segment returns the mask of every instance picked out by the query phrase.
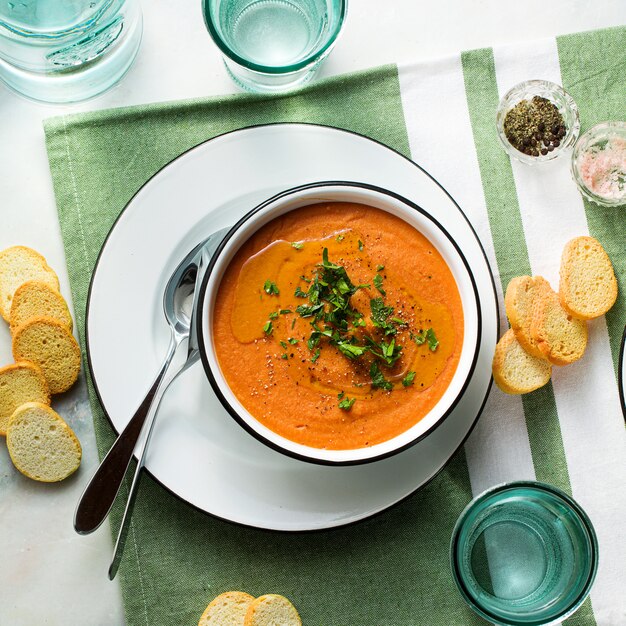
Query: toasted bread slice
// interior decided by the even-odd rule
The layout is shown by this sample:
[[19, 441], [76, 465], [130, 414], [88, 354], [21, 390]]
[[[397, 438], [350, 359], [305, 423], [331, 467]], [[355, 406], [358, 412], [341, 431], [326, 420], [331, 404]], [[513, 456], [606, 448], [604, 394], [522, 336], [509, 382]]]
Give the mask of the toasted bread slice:
[[560, 304], [558, 295], [551, 290], [540, 298], [535, 306], [530, 330], [532, 338], [537, 346], [549, 361], [555, 365], [566, 365], [580, 359], [583, 355], [586, 348], [588, 335], [586, 322], [572, 317]]
[[530, 331], [534, 308], [545, 293], [552, 291], [548, 282], [542, 276], [521, 276], [511, 280], [507, 288], [505, 298], [505, 308], [507, 316], [518, 341], [525, 350], [531, 355], [538, 358], [546, 358], [537, 345]]
[[248, 608], [255, 598], [247, 593], [238, 591], [230, 591], [218, 595], [206, 608], [199, 621], [198, 626], [243, 626], [246, 613]]
[[0, 315], [8, 322], [10, 318], [10, 312], [14, 293], [23, 283], [32, 280], [36, 280], [46, 283], [58, 291], [59, 283], [57, 275], [48, 265], [44, 257], [35, 251], [25, 246], [14, 246], [0, 252]]
[[44, 317], [39, 317], [31, 320], [25, 324], [17, 328], [13, 336], [13, 353], [15, 360], [27, 360], [39, 365], [47, 381], [52, 394], [64, 392], [76, 382], [80, 369], [81, 355], [79, 346], [74, 337], [64, 324], [55, 319]]
[[496, 347], [492, 367], [494, 380], [500, 389], [508, 394], [521, 394], [533, 391], [547, 384], [551, 376], [552, 365], [545, 359], [534, 357], [526, 352], [517, 340], [513, 329], [509, 329], [501, 338]]
[[31, 479], [43, 482], [57, 482], [63, 480], [76, 471], [80, 464], [82, 455], [81, 446], [73, 431], [53, 409], [43, 403], [32, 402], [21, 405], [13, 414], [7, 427], [7, 445], [10, 456], [16, 468], [23, 474]]
[[71, 333], [73, 326], [73, 322], [66, 301], [60, 293], [47, 284], [40, 281], [29, 281], [24, 283], [15, 291], [12, 302], [9, 321], [12, 334], [20, 326], [34, 318], [43, 316], [56, 319], [68, 327]]
[[563, 251], [560, 270], [559, 297], [562, 307], [573, 317], [583, 320], [590, 320], [605, 314], [613, 305], [617, 299], [618, 291], [617, 281], [611, 261], [601, 244], [594, 237], [582, 236], [570, 240], [566, 245]]
[[41, 369], [33, 363], [26, 361], [19, 362], [0, 368], [0, 435], [6, 435], [6, 430], [10, 417], [19, 406], [27, 402], [37, 402], [50, 405], [50, 391], [46, 380]]
[[291, 602], [283, 596], [274, 594], [266, 594], [255, 599], [248, 608], [244, 622], [244, 626], [301, 626], [302, 624], [299, 614]]

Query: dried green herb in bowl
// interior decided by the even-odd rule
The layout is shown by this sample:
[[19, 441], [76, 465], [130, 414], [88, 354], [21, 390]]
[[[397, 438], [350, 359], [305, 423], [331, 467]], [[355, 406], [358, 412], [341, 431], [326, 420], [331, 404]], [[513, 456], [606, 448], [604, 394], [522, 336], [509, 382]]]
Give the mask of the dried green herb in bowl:
[[557, 84], [541, 80], [532, 80], [518, 84], [506, 93], [500, 102], [496, 118], [498, 135], [504, 148], [511, 157], [528, 164], [551, 160], [572, 148], [578, 138], [580, 127], [577, 107], [572, 98]]

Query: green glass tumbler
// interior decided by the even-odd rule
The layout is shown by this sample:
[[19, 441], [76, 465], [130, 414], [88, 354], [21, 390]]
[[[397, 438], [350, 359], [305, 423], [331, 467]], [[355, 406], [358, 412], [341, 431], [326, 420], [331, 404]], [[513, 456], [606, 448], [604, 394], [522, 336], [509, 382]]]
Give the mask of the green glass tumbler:
[[344, 23], [347, 7], [347, 0], [203, 0], [202, 7], [206, 26], [212, 38], [221, 51], [227, 71], [237, 85], [248, 91], [266, 93], [288, 91], [299, 87], [310, 81], [332, 49]]
[[598, 544], [592, 524], [580, 506], [566, 494], [549, 485], [530, 481], [521, 481], [497, 486], [485, 492], [472, 501], [462, 513], [454, 529], [451, 544], [451, 562], [453, 577], [462, 595], [472, 609], [489, 621], [504, 626], [544, 626], [560, 622], [579, 608], [589, 593], [596, 574], [598, 562]]

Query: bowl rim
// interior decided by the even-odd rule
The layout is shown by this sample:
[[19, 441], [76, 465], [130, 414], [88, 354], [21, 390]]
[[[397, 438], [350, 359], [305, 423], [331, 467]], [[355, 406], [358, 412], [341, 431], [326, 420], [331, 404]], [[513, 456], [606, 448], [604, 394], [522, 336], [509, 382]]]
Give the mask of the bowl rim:
[[[288, 188], [277, 193], [255, 206], [233, 225], [223, 238], [209, 261], [200, 285], [196, 308], [199, 319], [196, 325], [196, 332], [200, 356], [205, 374], [218, 399], [229, 414], [237, 423], [258, 440], [272, 449], [300, 461], [329, 466], [347, 466], [364, 464], [384, 459], [406, 450], [425, 438], [447, 419], [463, 396], [474, 374], [477, 362], [482, 334], [482, 314], [477, 286], [467, 259], [457, 243], [439, 221], [416, 203], [399, 194], [381, 187], [364, 182], [327, 180], [313, 182]], [[419, 213], [433, 224], [450, 244], [460, 259], [469, 278], [476, 314], [476, 338], [472, 348], [471, 360], [464, 379], [456, 395], [445, 410], [431, 426], [406, 443], [379, 454], [359, 458], [338, 460], [318, 457], [313, 453], [326, 449], [299, 444], [274, 432], [275, 436], [312, 452], [312, 456], [286, 448], [267, 438], [245, 420], [226, 398], [210, 364], [206, 348], [208, 339], [205, 335], [204, 319], [207, 312], [208, 286], [212, 273], [228, 243], [245, 223], [267, 207], [279, 201], [309, 190], [321, 190], [336, 187], [347, 189], [360, 189], [388, 197]], [[347, 449], [351, 451], [366, 451], [372, 447]], [[406, 430], [387, 441], [391, 441], [407, 432]]]

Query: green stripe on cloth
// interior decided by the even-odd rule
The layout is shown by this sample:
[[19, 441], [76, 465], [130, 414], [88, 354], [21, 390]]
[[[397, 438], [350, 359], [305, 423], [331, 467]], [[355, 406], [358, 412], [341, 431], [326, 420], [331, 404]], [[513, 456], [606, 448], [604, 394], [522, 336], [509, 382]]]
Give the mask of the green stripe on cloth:
[[[490, 48], [463, 53], [462, 60], [468, 105], [483, 187], [503, 292], [512, 278], [524, 274], [532, 274], [511, 164], [509, 158], [499, 145], [494, 119], [499, 100], [493, 52]], [[544, 387], [522, 397], [524, 412], [535, 474], [538, 481], [554, 485], [571, 495], [571, 486], [553, 389], [550, 383]], [[569, 626], [593, 625], [596, 621], [588, 598], [575, 615], [564, 622]]]
[[[626, 96], [623, 77], [626, 73], [626, 27], [610, 29], [559, 37], [557, 41], [563, 85], [578, 104], [581, 120], [581, 133], [600, 122], [611, 120], [626, 120]], [[626, 207], [609, 209], [600, 207], [585, 200], [585, 208], [590, 234], [600, 241], [612, 260], [618, 281], [620, 294], [626, 293]], [[610, 341], [616, 375], [621, 339], [626, 321], [626, 298], [620, 297], [616, 304], [606, 315]], [[606, 63], [606, 58], [613, 58], [618, 61], [611, 66]]]
[[[499, 97], [496, 83], [493, 53], [491, 49], [481, 49], [462, 54], [462, 59], [468, 105], [483, 187], [503, 292], [513, 277], [531, 273], [529, 259], [510, 160], [500, 146], [494, 122]], [[531, 451], [537, 480], [552, 484], [569, 493], [571, 490], [553, 390], [550, 384], [544, 388], [522, 397]]]
[[[237, 588], [256, 595], [271, 592], [286, 595], [297, 605], [306, 626], [421, 626], [425, 624], [457, 624], [466, 626], [485, 623], [467, 607], [454, 587], [449, 566], [449, 541], [455, 521], [472, 496], [464, 454], [462, 450], [431, 484], [393, 509], [370, 520], [343, 529], [307, 534], [276, 533], [240, 527], [209, 517], [173, 497], [147, 476], [142, 479], [121, 571], [121, 580], [128, 626], [195, 625], [207, 603], [219, 593]], [[301, 121], [333, 125], [367, 135], [409, 155], [396, 67], [386, 67], [320, 82], [295, 95], [276, 97], [241, 96], [104, 111], [48, 120], [45, 126], [48, 151], [81, 341], [84, 347], [84, 314], [88, 284], [97, 254], [114, 220], [133, 194], [151, 175], [183, 151], [222, 132], [254, 124], [284, 121]], [[89, 385], [100, 454], [104, 453], [113, 442], [113, 434]], [[111, 514], [113, 529], [119, 526], [121, 510], [119, 503]]]

